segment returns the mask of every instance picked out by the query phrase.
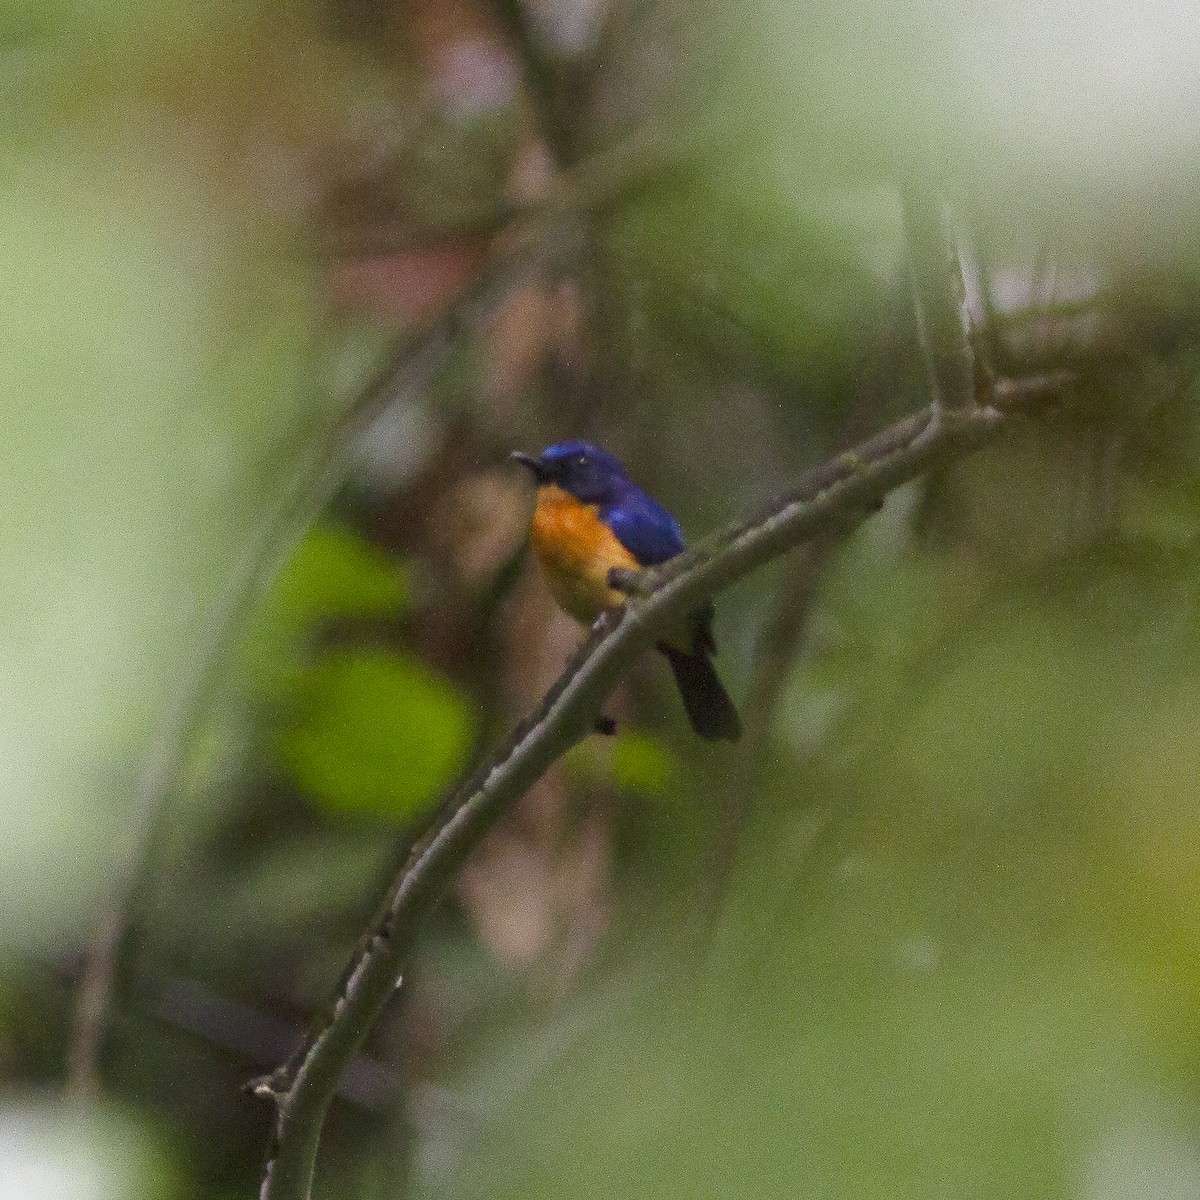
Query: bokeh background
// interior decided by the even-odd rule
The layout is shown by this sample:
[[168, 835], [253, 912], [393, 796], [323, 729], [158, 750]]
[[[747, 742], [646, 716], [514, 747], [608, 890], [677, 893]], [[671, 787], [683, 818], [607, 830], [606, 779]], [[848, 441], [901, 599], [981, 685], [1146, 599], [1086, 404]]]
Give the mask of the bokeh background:
[[973, 3], [626, 0], [9, 0], [0, 12], [0, 1079], [0, 1197], [221, 1198], [256, 1194], [271, 1114], [239, 1085], [281, 1060], [329, 989], [406, 849], [454, 778], [536, 702], [581, 634], [553, 609], [523, 547], [530, 488], [505, 457], [570, 435], [601, 441], [698, 536], [768, 497], [804, 468], [926, 401], [898, 196], [911, 187], [944, 198], [962, 248], [977, 349], [1002, 376], [1071, 371], [1064, 399], [975, 457], [900, 491], [856, 534], [793, 554], [719, 598], [720, 665], [749, 727], [737, 748], [697, 742], [658, 662], [646, 661], [610, 702], [621, 732], [577, 746], [486, 839], [430, 926], [407, 981], [344, 1081], [321, 1148], [318, 1197], [820, 1197], [824, 1200], [1183, 1200], [1200, 1194], [1200, 11], [1185, 0]]

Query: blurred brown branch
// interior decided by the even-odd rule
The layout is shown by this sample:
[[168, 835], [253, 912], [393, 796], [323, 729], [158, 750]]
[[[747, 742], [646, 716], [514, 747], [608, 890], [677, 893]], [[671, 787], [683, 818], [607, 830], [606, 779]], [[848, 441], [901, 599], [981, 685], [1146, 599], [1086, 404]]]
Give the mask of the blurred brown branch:
[[294, 1056], [274, 1073], [251, 1083], [254, 1092], [271, 1097], [276, 1106], [273, 1142], [261, 1192], [262, 1200], [303, 1200], [309, 1193], [324, 1116], [341, 1077], [395, 988], [421, 927], [463, 863], [494, 823], [564, 752], [588, 734], [608, 694], [660, 632], [693, 607], [796, 546], [854, 527], [872, 513], [890, 491], [944, 462], [964, 457], [997, 436], [1018, 413], [1061, 392], [1067, 381], [1059, 376], [990, 384], [978, 403], [945, 412], [931, 405], [805, 474], [796, 485], [748, 520], [721, 531], [663, 567], [634, 577], [626, 606], [600, 620], [536, 711], [455, 791], [426, 836], [417, 844], [345, 970], [330, 1006], [317, 1019]]
[[546, 223], [584, 214], [594, 221], [642, 194], [685, 172], [697, 148], [677, 129], [664, 125], [637, 130], [607, 149], [573, 163], [554, 177], [545, 196], [532, 203], [513, 203], [497, 206], [496, 211], [472, 224], [421, 230], [401, 221], [394, 225], [376, 221], [363, 225], [340, 222], [319, 233], [324, 254], [333, 259], [380, 255], [417, 249], [467, 238], [499, 236], [544, 227]]
[[573, 159], [576, 146], [576, 133], [570, 116], [576, 106], [564, 103], [563, 91], [566, 81], [566, 70], [545, 51], [537, 32], [521, 0], [493, 0], [492, 7], [521, 62], [522, 74], [536, 110], [539, 130], [559, 165], [566, 165]]

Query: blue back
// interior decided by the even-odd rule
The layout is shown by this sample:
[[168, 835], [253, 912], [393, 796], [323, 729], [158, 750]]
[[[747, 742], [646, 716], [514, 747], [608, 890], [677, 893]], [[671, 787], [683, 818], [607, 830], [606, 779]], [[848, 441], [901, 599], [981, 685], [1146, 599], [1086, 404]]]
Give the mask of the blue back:
[[626, 549], [644, 566], [653, 566], [676, 556], [685, 548], [681, 527], [673, 516], [638, 487], [626, 479], [618, 497], [612, 503], [600, 505], [601, 517]]

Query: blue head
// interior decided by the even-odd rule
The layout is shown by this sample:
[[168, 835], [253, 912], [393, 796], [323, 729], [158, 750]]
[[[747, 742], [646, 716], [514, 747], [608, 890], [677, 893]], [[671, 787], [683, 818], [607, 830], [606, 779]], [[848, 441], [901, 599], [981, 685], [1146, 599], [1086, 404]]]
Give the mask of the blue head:
[[536, 457], [517, 452], [511, 456], [532, 472], [539, 485], [553, 484], [584, 503], [604, 506], [614, 503], [630, 486], [622, 464], [613, 455], [587, 442], [573, 441], [552, 445]]

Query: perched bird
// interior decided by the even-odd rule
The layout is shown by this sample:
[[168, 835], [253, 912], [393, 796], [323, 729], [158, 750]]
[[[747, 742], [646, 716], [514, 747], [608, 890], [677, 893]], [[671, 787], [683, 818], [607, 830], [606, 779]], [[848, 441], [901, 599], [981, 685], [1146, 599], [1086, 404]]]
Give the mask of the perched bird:
[[[532, 544], [552, 594], [563, 609], [581, 623], [591, 625], [603, 611], [619, 606], [626, 597], [608, 583], [613, 567], [631, 570], [657, 565], [678, 555], [685, 547], [678, 521], [629, 479], [621, 463], [611, 454], [585, 441], [552, 445], [535, 457], [517, 451], [511, 456], [532, 472], [537, 485], [537, 500], [531, 527]], [[656, 644], [670, 664], [692, 727], [701, 738], [737, 740], [741, 731], [738, 715], [710, 660], [716, 649], [712, 631], [713, 606], [708, 605], [691, 613], [680, 628]]]

